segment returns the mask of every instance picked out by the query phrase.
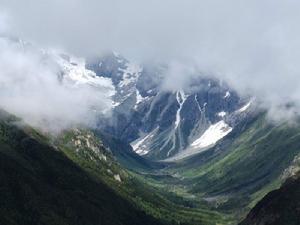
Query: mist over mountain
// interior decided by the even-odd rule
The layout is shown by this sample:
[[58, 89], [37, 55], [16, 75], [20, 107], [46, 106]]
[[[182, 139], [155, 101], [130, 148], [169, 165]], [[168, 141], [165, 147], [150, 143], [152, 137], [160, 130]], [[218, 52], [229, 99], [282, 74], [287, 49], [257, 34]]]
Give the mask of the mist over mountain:
[[299, 209], [300, 195], [297, 189], [300, 183], [300, 69], [299, 62], [300, 46], [299, 15], [300, 3], [294, 0], [255, 0], [251, 1], [221, 0], [167, 0], [163, 1], [119, 0], [54, 0], [50, 1], [30, 0], [0, 0], [0, 224], [11, 225], [138, 225], [142, 224], [183, 225], [227, 225], [248, 224], [271, 225], [300, 225]]
[[[75, 63], [81, 64], [80, 61], [70, 62], [58, 53], [53, 53], [41, 50], [28, 43], [18, 40], [12, 40], [8, 38], [0, 38], [0, 65], [1, 69], [0, 76], [1, 91], [0, 98], [0, 106], [4, 109], [22, 118], [28, 123], [45, 131], [58, 132], [76, 125], [94, 126], [97, 117], [109, 113], [112, 103], [110, 97], [114, 92], [114, 88], [109, 80], [102, 78], [95, 77], [91, 71], [85, 70], [84, 66], [79, 65], [74, 70]], [[63, 74], [70, 75], [66, 78]], [[89, 76], [89, 80], [84, 76]]]
[[[83, 1], [54, 1], [44, 2], [32, 0], [22, 3], [18, 1], [8, 1], [2, 0], [1, 4], [6, 23], [6, 33], [12, 33], [25, 40], [31, 41], [43, 47], [53, 47], [65, 49], [66, 51], [79, 56], [94, 55], [98, 56], [112, 50], [119, 52], [127, 58], [144, 63], [162, 63], [168, 65], [169, 71], [165, 73], [165, 87], [178, 89], [190, 83], [191, 76], [210, 75], [226, 81], [243, 95], [254, 95], [262, 102], [261, 106], [269, 110], [273, 118], [280, 119], [293, 116], [299, 112], [299, 102], [300, 96], [298, 83], [300, 69], [298, 63], [299, 53], [298, 9], [300, 4], [294, 0], [283, 1], [255, 1], [240, 3], [233, 0], [224, 2], [219, 0], [207, 1], [200, 1], [190, 0], [186, 2], [176, 1], [152, 1], [147, 3], [133, 0], [124, 2], [116, 0], [110, 2], [102, 1], [90, 1], [88, 5]], [[284, 107], [288, 103], [292, 103], [293, 107]]]

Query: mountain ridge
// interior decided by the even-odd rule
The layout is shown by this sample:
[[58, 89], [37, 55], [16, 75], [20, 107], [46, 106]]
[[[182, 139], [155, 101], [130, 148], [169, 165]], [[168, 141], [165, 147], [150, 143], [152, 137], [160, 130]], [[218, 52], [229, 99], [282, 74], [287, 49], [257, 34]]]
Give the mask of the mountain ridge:
[[[99, 129], [131, 144], [134, 150], [139, 154], [151, 159], [165, 159], [185, 151], [187, 147], [196, 150], [213, 144], [229, 133], [234, 125], [239, 122], [239, 115], [249, 110], [252, 100], [240, 98], [237, 93], [229, 88], [226, 84], [214, 79], [209, 79], [205, 77], [195, 80], [193, 86], [186, 90], [170, 91], [163, 90], [161, 86], [163, 74], [166, 73], [166, 68], [160, 69], [146, 67], [146, 68], [132, 64], [120, 56], [116, 56], [112, 54], [107, 57], [87, 61], [87, 67], [95, 72], [98, 76], [112, 79], [117, 93], [112, 98], [119, 103], [114, 105], [112, 118], [107, 121], [102, 121], [99, 125]], [[193, 143], [199, 142], [207, 136], [206, 131], [215, 129], [213, 127], [219, 128], [214, 132], [219, 132], [219, 138], [215, 140], [203, 141], [197, 145]]]

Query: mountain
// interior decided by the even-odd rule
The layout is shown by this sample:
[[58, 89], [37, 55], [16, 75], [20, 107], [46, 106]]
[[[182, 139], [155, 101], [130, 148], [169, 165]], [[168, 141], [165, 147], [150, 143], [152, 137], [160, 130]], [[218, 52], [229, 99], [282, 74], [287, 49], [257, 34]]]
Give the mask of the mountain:
[[212, 225], [216, 223], [226, 224], [230, 221], [230, 217], [214, 211], [204, 203], [199, 202], [194, 206], [192, 200], [185, 199], [173, 193], [151, 185], [145, 181], [144, 176], [126, 170], [117, 162], [112, 152], [93, 132], [76, 128], [64, 132], [58, 136], [53, 137], [38, 131], [25, 124], [19, 119], [1, 110], [0, 121], [0, 172], [1, 176], [0, 187], [1, 191], [0, 224], [19, 224], [50, 224], [90, 224], [123, 224], [182, 224], [191, 225], [195, 224]]
[[96, 114], [99, 118], [96, 125], [101, 133], [109, 135], [126, 143], [130, 143], [134, 151], [145, 158], [156, 160], [170, 159], [175, 160], [206, 150], [231, 132], [237, 124], [243, 120], [253, 104], [251, 97], [242, 98], [224, 82], [213, 78], [203, 77], [194, 79], [189, 87], [183, 87], [177, 90], [168, 90], [161, 85], [165, 82], [164, 75], [168, 70], [168, 66], [158, 65], [139, 65], [128, 60], [118, 54], [112, 53], [99, 58], [90, 59], [78, 58], [62, 52], [50, 50], [40, 50], [29, 44], [18, 40], [15, 45], [23, 50], [35, 53], [40, 56], [42, 63], [51, 65], [58, 71], [57, 78], [61, 84], [69, 89], [82, 86], [98, 91], [91, 96], [92, 101], [99, 100], [94, 95], [100, 94], [106, 99], [112, 98], [112, 111], [109, 117], [101, 117], [101, 110], [91, 107], [90, 114]]
[[88, 62], [87, 67], [99, 76], [112, 79], [116, 92], [114, 96], [115, 105], [112, 118], [108, 121], [101, 122], [99, 129], [119, 138], [124, 142], [130, 143], [134, 151], [145, 158], [153, 160], [163, 160], [167, 165], [145, 175], [149, 185], [159, 185], [182, 196], [198, 197], [207, 203], [214, 210], [234, 216], [236, 222], [241, 220], [248, 212], [265, 194], [277, 188], [290, 176], [287, 172], [300, 152], [299, 127], [290, 127], [287, 123], [272, 124], [268, 119], [265, 112], [259, 110], [253, 98], [242, 98], [226, 84], [214, 79], [204, 77], [193, 81], [193, 86], [186, 90], [172, 91], [165, 91], [158, 85], [162, 83], [162, 75], [165, 71], [164, 67], [154, 68], [135, 66], [118, 55], [112, 54], [103, 58]]
[[[78, 124], [68, 128], [55, 135], [30, 126], [8, 113], [1, 111], [0, 122], [0, 172], [1, 176], [0, 187], [1, 191], [0, 224], [147, 224], [224, 225], [241, 224], [295, 224], [299, 217], [297, 209], [292, 212], [291, 207], [297, 208], [298, 191], [294, 191], [299, 182], [296, 175], [300, 170], [300, 127], [296, 120], [293, 125], [284, 121], [270, 121], [267, 112], [258, 107], [254, 97], [242, 97], [225, 82], [206, 76], [194, 78], [189, 86], [170, 90], [164, 86], [164, 75], [169, 69], [164, 65], [138, 65], [115, 53], [108, 54], [101, 57], [84, 59], [55, 51], [36, 50], [33, 46], [19, 42], [24, 49], [32, 48], [42, 55], [42, 63], [50, 63], [56, 65], [58, 81], [69, 88], [85, 85], [104, 94], [104, 98], [112, 98], [110, 114], [92, 107], [89, 112], [97, 117], [96, 122], [89, 127]], [[279, 202], [283, 202], [286, 209], [282, 209]]]
[[299, 170], [300, 141], [299, 136], [300, 131], [299, 126], [292, 127], [286, 123], [274, 124], [270, 123], [263, 112], [259, 112], [250, 116], [227, 136], [213, 147], [203, 152], [184, 159], [173, 161], [168, 163], [167, 167], [156, 171], [156, 174], [148, 174], [144, 175], [149, 184], [154, 185], [158, 185], [179, 195], [185, 198], [194, 199], [193, 202], [200, 199], [210, 206], [213, 210], [234, 216], [234, 224], [244, 217], [255, 204], [269, 192], [279, 187], [288, 178]]
[[242, 225], [295, 225], [299, 225], [300, 211], [300, 182], [299, 175], [295, 175], [295, 176], [286, 181], [280, 189], [273, 191], [268, 194], [253, 208], [244, 221], [239, 224]]
[[[116, 150], [115, 153], [121, 164], [133, 170], [145, 179], [147, 184], [151, 186], [161, 186], [163, 190], [169, 190], [186, 199], [192, 204], [199, 204], [194, 200], [189, 200], [196, 196], [207, 204], [215, 211], [234, 216], [233, 222], [241, 220], [255, 204], [269, 192], [277, 188], [290, 176], [288, 172], [300, 150], [299, 130], [298, 126], [291, 127], [286, 123], [272, 124], [268, 119], [265, 112], [259, 110], [254, 99], [249, 97], [245, 98], [241, 97], [225, 83], [212, 78], [203, 77], [194, 80], [190, 88], [176, 91], [167, 91], [160, 86], [166, 69], [164, 66], [153, 67], [136, 65], [116, 54], [111, 54], [101, 58], [87, 60], [86, 68], [92, 71], [99, 77], [111, 80], [116, 92], [112, 96], [114, 101], [112, 115], [109, 119], [99, 120], [98, 130], [112, 138], [126, 148], [133, 155], [131, 148], [142, 157], [135, 156], [139, 165], [121, 156], [125, 152]], [[196, 207], [204, 207], [202, 203]], [[160, 159], [160, 164], [154, 162]], [[148, 168], [142, 168], [144, 164]]]
[[[159, 222], [138, 209], [131, 203], [123, 197], [118, 194], [106, 183], [101, 180], [94, 177], [75, 163], [59, 148], [55, 145], [50, 145], [47, 137], [42, 135], [35, 130], [25, 125], [14, 117], [1, 111], [0, 120], [0, 172], [1, 176], [0, 185], [1, 192], [0, 195], [1, 203], [0, 212], [1, 216], [0, 221], [1, 224], [26, 224], [30, 225], [37, 224], [108, 224], [159, 224]], [[109, 161], [109, 155], [98, 147], [93, 150], [95, 151], [93, 160]], [[110, 168], [111, 180], [116, 184], [121, 182], [121, 172], [116, 173], [114, 166], [106, 166]], [[80, 138], [87, 141], [83, 136], [79, 135], [78, 139], [74, 140], [78, 150], [75, 151], [84, 151], [79, 149], [81, 142]]]
[[[101, 183], [114, 193], [116, 197], [103, 193], [106, 197], [103, 205], [109, 204], [118, 205], [108, 199], [122, 198], [125, 202], [123, 207], [128, 203], [128, 210], [132, 206], [133, 213], [129, 214], [124, 210], [125, 215], [135, 216], [134, 210], [143, 214], [151, 221], [156, 221], [166, 224], [199, 224], [212, 225], [216, 223], [226, 224], [231, 220], [230, 216], [217, 212], [200, 199], [196, 200], [179, 195], [171, 190], [167, 190], [153, 182], [148, 182], [148, 176], [158, 178], [172, 177], [168, 175], [164, 176], [158, 175], [169, 163], [155, 162], [140, 156], [134, 152], [128, 142], [121, 138], [108, 132], [110, 130], [102, 129], [102, 125], [109, 124], [110, 120], [102, 116], [102, 112], [92, 108], [90, 112], [99, 115], [99, 123], [92, 126], [96, 130], [90, 130], [80, 124], [76, 124], [72, 129], [63, 131], [57, 138], [46, 132], [48, 123], [44, 123], [44, 132], [26, 126], [30, 136], [39, 141], [52, 150], [60, 152], [68, 160], [94, 180]], [[99, 76], [93, 71], [89, 69], [85, 60], [54, 51], [38, 50], [31, 45], [27, 46], [20, 42], [16, 42], [23, 51], [31, 51], [30, 47], [38, 54], [42, 64], [50, 64], [56, 67], [58, 81], [60, 85], [67, 85], [68, 89], [83, 85], [105, 93], [114, 99], [113, 107], [117, 107], [117, 100], [118, 88], [114, 86], [114, 80], [104, 76]], [[114, 217], [111, 222], [127, 224], [127, 217], [121, 215], [108, 214], [107, 218]], [[44, 162], [44, 158], [38, 158], [37, 162], [33, 162], [32, 170], [39, 170], [42, 166], [50, 167]], [[59, 208], [62, 212], [70, 207], [72, 212], [76, 211], [73, 206], [72, 202], [67, 202]], [[43, 174], [32, 174], [31, 179], [44, 183]], [[6, 140], [15, 142], [17, 146], [11, 152], [18, 151], [21, 140], [10, 137]], [[62, 180], [65, 174], [55, 170], [55, 176]], [[52, 164], [49, 173], [51, 173], [57, 159], [49, 160]], [[17, 202], [10, 202], [8, 207], [10, 211]], [[94, 221], [85, 222], [80, 220], [78, 224], [93, 224]], [[14, 215], [8, 213], [7, 220], [14, 220]], [[47, 199], [42, 199], [38, 203], [48, 205]], [[63, 216], [53, 213], [55, 218], [60, 216], [62, 220], [68, 220]], [[62, 171], [69, 170], [60, 165], [56, 166]], [[20, 218], [32, 212], [21, 212]], [[92, 185], [87, 182], [84, 192]], [[36, 146], [28, 144], [29, 151]], [[12, 189], [11, 196], [18, 194]], [[39, 206], [33, 202], [32, 209]], [[34, 202], [38, 197], [31, 195]], [[74, 182], [74, 189], [80, 180]], [[114, 109], [111, 118], [115, 118]], [[97, 206], [95, 210], [102, 211]], [[8, 174], [8, 178], [15, 176]], [[62, 196], [65, 191], [63, 185]], [[112, 212], [116, 210], [108, 207]], [[72, 177], [71, 173], [66, 175]], [[53, 192], [49, 191], [51, 197]], [[44, 193], [40, 195], [47, 197]], [[72, 195], [71, 199], [77, 197]], [[67, 182], [72, 184], [72, 180]], [[6, 213], [1, 211], [1, 215]], [[40, 212], [42, 217], [44, 212]], [[38, 153], [42, 155], [43, 151]], [[97, 190], [89, 190], [95, 192]]]
[[160, 86], [163, 81], [163, 76], [167, 69], [165, 66], [141, 66], [133, 63], [116, 54], [110, 54], [101, 58], [87, 60], [86, 68], [95, 72], [100, 77], [111, 79], [116, 91], [113, 97], [114, 101], [113, 116], [107, 121], [102, 121], [98, 124], [100, 130], [131, 144], [135, 152], [147, 158], [158, 160], [170, 158], [170, 157], [181, 158], [198, 153], [212, 146], [219, 140], [231, 132], [233, 128], [243, 119], [252, 102], [251, 98], [240, 98], [237, 93], [226, 84], [216, 79], [208, 78], [204, 77], [199, 79], [195, 79], [192, 86], [185, 89], [174, 91], [165, 90]]

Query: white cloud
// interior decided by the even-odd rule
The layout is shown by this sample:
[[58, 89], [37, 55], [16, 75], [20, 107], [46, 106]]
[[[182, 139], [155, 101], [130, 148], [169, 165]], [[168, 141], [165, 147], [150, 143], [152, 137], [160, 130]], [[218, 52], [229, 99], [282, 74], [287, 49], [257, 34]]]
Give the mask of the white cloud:
[[105, 83], [95, 88], [87, 84], [76, 84], [66, 80], [60, 80], [58, 74], [61, 73], [60, 67], [52, 60], [50, 55], [43, 54], [37, 50], [29, 46], [25, 46], [19, 43], [8, 41], [0, 38], [0, 107], [22, 118], [32, 125], [47, 131], [58, 132], [62, 130], [78, 124], [89, 126], [95, 124], [96, 119], [100, 114], [110, 109], [111, 105], [110, 97], [106, 94], [109, 88], [109, 84]]
[[225, 80], [240, 92], [253, 95], [263, 102], [264, 106], [274, 112], [282, 109], [284, 104], [288, 102], [294, 102], [296, 112], [300, 112], [300, 68], [299, 64], [300, 52], [300, 33], [299, 29], [300, 17], [300, 2], [296, 0], [254, 0], [250, 1], [228, 0], [166, 0], [162, 1], [158, 0], [145, 1], [137, 0], [113, 0], [109, 1], [99, 0], [54, 0], [50, 1], [30, 0], [26, 1], [8, 0], [0, 0], [0, 4], [10, 18], [11, 31], [26, 40], [32, 40], [42, 45], [60, 47], [79, 54], [98, 53], [112, 49], [139, 60], [147, 60], [158, 62], [171, 63], [171, 68], [166, 78], [165, 84], [169, 89], [178, 88], [178, 84], [188, 84], [191, 76], [186, 74], [200, 71], [204, 74], [212, 74]]

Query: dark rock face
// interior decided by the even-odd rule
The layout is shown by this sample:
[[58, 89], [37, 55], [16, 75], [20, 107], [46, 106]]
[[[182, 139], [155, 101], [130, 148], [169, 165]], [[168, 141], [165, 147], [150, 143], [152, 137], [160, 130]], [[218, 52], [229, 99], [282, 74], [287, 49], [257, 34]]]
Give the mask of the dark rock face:
[[[142, 68], [117, 55], [112, 54], [105, 57], [88, 61], [87, 68], [93, 70], [99, 76], [111, 78], [116, 89], [116, 93], [114, 97], [115, 104], [111, 119], [99, 122], [99, 128], [103, 131], [121, 139], [121, 140], [129, 143], [133, 142], [133, 146], [137, 152], [151, 158], [158, 159], [164, 159], [173, 156], [179, 152], [189, 147], [191, 143], [202, 135], [210, 126], [222, 120], [226, 122], [229, 126], [233, 126], [237, 117], [237, 111], [247, 102], [239, 97], [235, 91], [231, 89], [224, 83], [217, 80], [205, 78], [198, 79], [194, 81], [192, 87], [186, 90], [170, 91], [163, 91], [160, 86], [162, 82], [162, 75], [165, 67], [146, 67]], [[134, 144], [136, 142], [140, 143], [139, 146]]]
[[300, 179], [298, 175], [298, 177], [294, 177], [286, 181], [286, 182], [280, 189], [273, 191], [268, 194], [253, 208], [244, 221], [239, 224], [242, 225], [300, 225]]

